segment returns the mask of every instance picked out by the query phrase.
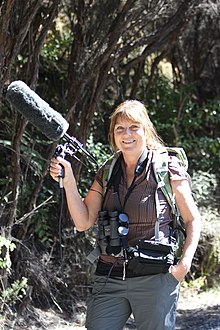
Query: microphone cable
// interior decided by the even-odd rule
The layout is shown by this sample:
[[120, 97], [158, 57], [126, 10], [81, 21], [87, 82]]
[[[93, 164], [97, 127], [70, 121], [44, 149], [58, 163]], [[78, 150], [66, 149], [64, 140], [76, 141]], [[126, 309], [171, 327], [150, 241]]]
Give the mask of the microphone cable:
[[61, 200], [60, 211], [58, 223], [58, 237], [60, 244], [60, 267], [61, 277], [65, 286], [66, 286], [66, 284], [64, 280], [64, 255], [63, 251], [64, 247], [64, 244], [62, 244], [62, 223], [64, 207], [64, 188], [62, 187], [60, 187], [60, 194]]

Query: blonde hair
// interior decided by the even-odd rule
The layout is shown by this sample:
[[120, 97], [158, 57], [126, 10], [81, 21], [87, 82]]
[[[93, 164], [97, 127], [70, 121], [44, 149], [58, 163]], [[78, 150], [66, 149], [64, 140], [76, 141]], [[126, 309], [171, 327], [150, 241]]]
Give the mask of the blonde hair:
[[164, 146], [163, 142], [157, 134], [155, 129], [148, 115], [147, 110], [143, 103], [139, 101], [135, 100], [126, 100], [117, 107], [110, 117], [110, 127], [109, 132], [110, 142], [115, 153], [117, 151], [117, 147], [115, 143], [114, 134], [114, 128], [119, 117], [124, 118], [133, 122], [140, 123], [143, 127], [146, 133], [146, 147], [149, 149], [159, 149]]

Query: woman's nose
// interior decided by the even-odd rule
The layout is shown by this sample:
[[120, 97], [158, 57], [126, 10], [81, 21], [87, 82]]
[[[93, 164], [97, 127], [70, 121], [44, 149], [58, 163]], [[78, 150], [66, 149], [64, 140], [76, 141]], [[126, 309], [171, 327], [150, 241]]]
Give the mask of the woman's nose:
[[128, 127], [126, 127], [125, 130], [125, 134], [126, 134], [130, 135], [131, 133], [131, 129]]

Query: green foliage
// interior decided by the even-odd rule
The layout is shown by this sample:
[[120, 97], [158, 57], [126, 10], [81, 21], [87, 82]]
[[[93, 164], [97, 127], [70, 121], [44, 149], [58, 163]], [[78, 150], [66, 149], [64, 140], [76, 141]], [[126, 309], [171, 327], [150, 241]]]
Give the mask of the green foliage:
[[216, 175], [213, 174], [208, 172], [202, 172], [200, 169], [199, 171], [195, 171], [192, 176], [192, 188], [195, 193], [197, 204], [200, 206], [210, 206], [210, 204], [214, 206], [217, 202], [217, 198], [216, 194], [217, 188], [217, 180]]
[[88, 190], [94, 180], [95, 174], [99, 167], [110, 157], [111, 153], [110, 147], [108, 145], [104, 145], [100, 142], [95, 143], [92, 135], [91, 134], [89, 138], [87, 141], [87, 149], [96, 160], [97, 162], [97, 166], [92, 165], [92, 164], [87, 162], [88, 168], [87, 168], [83, 166], [80, 178], [79, 189], [80, 193], [84, 196]]
[[217, 173], [220, 160], [220, 156], [219, 152], [220, 146], [219, 130], [218, 128], [220, 124], [220, 117], [219, 112], [220, 108], [220, 104], [218, 100], [214, 100], [205, 104], [200, 106], [194, 102], [189, 101], [185, 106], [185, 110], [181, 119], [181, 124], [179, 129], [180, 133], [180, 140], [183, 146], [187, 149], [191, 159], [191, 164], [193, 168], [198, 171], [200, 169], [208, 172]]
[[219, 280], [219, 272], [220, 268], [219, 264], [220, 260], [220, 237], [219, 206], [218, 183], [217, 179], [217, 175], [207, 172], [203, 172], [200, 170], [194, 172], [192, 176], [192, 186], [200, 212], [202, 221], [202, 230], [199, 245], [197, 249], [197, 254], [194, 262], [197, 264], [197, 275], [202, 276], [205, 280], [204, 285], [208, 286], [212, 286], [216, 284]]
[[50, 247], [53, 242], [53, 240], [51, 228], [48, 221], [49, 213], [48, 211], [44, 210], [43, 212], [43, 209], [40, 213], [40, 216], [36, 219], [35, 226], [35, 232], [36, 234], [39, 238], [42, 243], [45, 244], [46, 247]]
[[5, 238], [6, 237], [0, 235], [0, 269], [5, 269], [10, 270], [11, 264], [10, 252], [12, 252], [16, 247], [16, 245], [9, 240]]
[[[153, 79], [148, 96], [144, 94], [144, 89], [140, 89], [138, 93], [138, 98], [144, 101], [148, 108], [149, 114], [159, 134], [168, 146], [182, 146], [187, 153], [190, 163], [190, 171], [194, 170], [198, 171], [200, 169], [205, 172], [210, 172], [214, 173], [218, 172], [220, 160], [220, 155], [219, 151], [220, 147], [219, 129], [220, 125], [220, 103], [219, 99], [210, 101], [206, 104], [199, 105], [197, 101], [193, 96], [194, 90], [194, 86], [179, 85], [175, 86], [170, 79], [161, 72], [159, 70]], [[144, 80], [142, 84], [144, 87]]]
[[208, 253], [206, 258], [206, 262], [203, 261], [202, 266], [202, 270], [201, 272], [202, 276], [207, 275], [214, 274], [218, 266], [219, 269], [220, 255], [220, 247], [219, 249], [220, 243], [220, 238], [218, 238], [218, 243], [217, 245], [215, 241], [214, 244], [210, 246], [212, 246], [210, 253]]
[[0, 304], [1, 306], [0, 311], [3, 312], [5, 305], [10, 306], [10, 305], [14, 305], [17, 301], [22, 299], [24, 296], [26, 292], [27, 286], [27, 278], [23, 277], [22, 278], [21, 280], [17, 280], [13, 282], [10, 286], [5, 287], [4, 281], [7, 277], [7, 273], [11, 273], [11, 265], [12, 265], [11, 261], [10, 252], [12, 252], [16, 247], [16, 245], [4, 236], [0, 235], [0, 266], [1, 274], [0, 281], [2, 289], [0, 293]]
[[12, 283], [11, 286], [3, 290], [0, 295], [0, 301], [2, 305], [1, 309], [3, 310], [3, 308], [5, 304], [10, 305], [14, 305], [17, 301], [22, 299], [25, 296], [27, 287], [28, 287], [28, 282], [27, 278], [23, 277], [22, 278], [21, 280], [17, 280]]
[[94, 139], [92, 135], [91, 134], [87, 141], [88, 149], [96, 160], [97, 162], [97, 166], [99, 167], [110, 157], [112, 153], [109, 145], [104, 145], [100, 142], [94, 142]]
[[200, 269], [200, 274], [206, 277], [207, 286], [211, 287], [219, 283], [220, 275], [220, 233], [219, 210], [209, 206], [205, 207], [201, 207], [200, 210], [202, 217], [202, 233], [198, 251], [200, 255], [200, 261], [199, 265]]
[[72, 42], [72, 38], [70, 34], [71, 33], [63, 33], [61, 37], [57, 30], [56, 33], [52, 32], [49, 32], [47, 39], [43, 46], [41, 51], [41, 55], [46, 58], [50, 61], [57, 61], [63, 58], [68, 53]]

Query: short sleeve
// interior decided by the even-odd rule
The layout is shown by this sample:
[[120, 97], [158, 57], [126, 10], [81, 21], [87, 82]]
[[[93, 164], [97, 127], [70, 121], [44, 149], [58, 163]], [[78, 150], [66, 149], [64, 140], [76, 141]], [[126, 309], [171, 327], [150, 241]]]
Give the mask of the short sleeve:
[[99, 183], [102, 188], [103, 188], [103, 176], [104, 166], [102, 166], [98, 171], [95, 176], [95, 180]]
[[178, 158], [179, 157], [173, 156], [169, 156], [168, 163], [168, 168], [170, 179], [171, 181], [180, 180], [187, 180], [187, 173], [185, 169], [181, 164]]
[[[108, 174], [111, 167], [111, 166], [115, 164], [119, 158], [121, 154], [119, 151], [112, 156], [101, 166], [96, 174], [95, 179], [100, 185], [103, 189], [103, 177], [106, 173], [106, 169]], [[107, 178], [104, 179], [107, 180]], [[115, 161], [113, 160], [115, 159]]]

